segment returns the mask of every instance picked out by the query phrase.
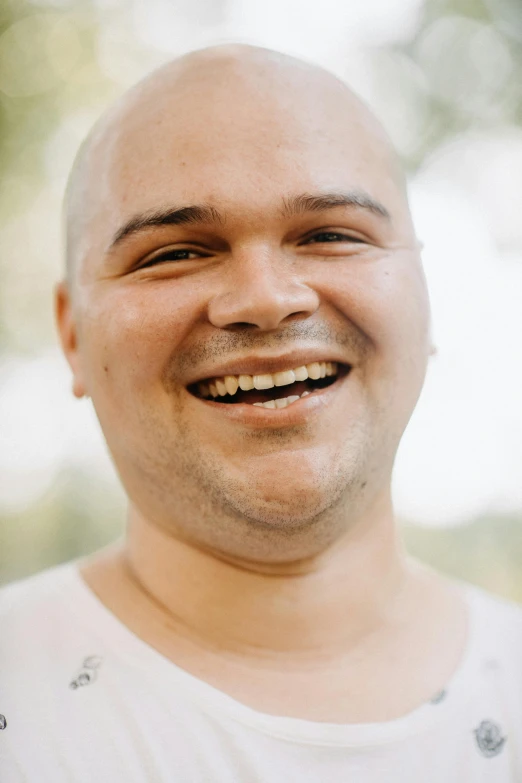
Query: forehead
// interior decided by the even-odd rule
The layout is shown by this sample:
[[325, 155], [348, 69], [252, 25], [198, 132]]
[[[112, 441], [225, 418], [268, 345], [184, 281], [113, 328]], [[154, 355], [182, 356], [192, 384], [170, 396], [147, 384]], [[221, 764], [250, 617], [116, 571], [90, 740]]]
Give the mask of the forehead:
[[108, 169], [111, 190], [120, 201], [148, 199], [152, 196], [165, 197], [174, 189], [182, 196], [202, 196], [201, 189], [207, 190], [206, 199], [232, 196], [245, 190], [270, 193], [313, 184], [333, 184], [333, 179], [344, 176], [383, 188], [393, 176], [389, 150], [358, 102], [345, 94], [337, 84], [273, 84], [251, 78], [232, 85], [229, 79], [185, 84], [172, 93], [155, 90], [122, 118]]
[[187, 74], [166, 74], [139, 88], [115, 111], [99, 137], [90, 156], [88, 195], [84, 226], [91, 240], [104, 247], [119, 226], [134, 214], [180, 204], [203, 203], [249, 218], [280, 209], [281, 201], [287, 194], [361, 188], [391, 208], [401, 200], [401, 177], [393, 152], [381, 127], [360, 101], [338, 80], [313, 69], [245, 68], [231, 62], [211, 67], [194, 68]]

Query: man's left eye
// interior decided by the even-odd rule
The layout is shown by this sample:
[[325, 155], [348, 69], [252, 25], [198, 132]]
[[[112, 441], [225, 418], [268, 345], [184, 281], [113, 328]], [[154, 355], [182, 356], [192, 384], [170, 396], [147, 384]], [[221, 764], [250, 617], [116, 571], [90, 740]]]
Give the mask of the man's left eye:
[[365, 240], [351, 235], [349, 235], [337, 232], [325, 231], [313, 235], [304, 241], [303, 244], [316, 243], [350, 242], [361, 243]]

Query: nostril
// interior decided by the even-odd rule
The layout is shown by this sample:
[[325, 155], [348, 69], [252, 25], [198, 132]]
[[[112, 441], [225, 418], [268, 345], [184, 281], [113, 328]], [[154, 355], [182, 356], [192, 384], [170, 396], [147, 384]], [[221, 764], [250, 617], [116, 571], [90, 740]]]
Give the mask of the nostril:
[[255, 324], [248, 322], [236, 322], [231, 324], [224, 327], [227, 331], [244, 330], [251, 330], [259, 328]]
[[272, 331], [280, 328], [283, 323], [289, 324], [290, 321], [307, 319], [316, 312], [320, 304], [318, 295], [315, 291], [295, 280], [284, 280], [277, 276], [274, 270], [264, 275], [259, 268], [244, 270], [244, 275], [227, 280], [227, 290], [217, 291], [208, 303], [207, 313], [210, 323], [216, 327], [227, 330], [254, 328], [263, 331]]

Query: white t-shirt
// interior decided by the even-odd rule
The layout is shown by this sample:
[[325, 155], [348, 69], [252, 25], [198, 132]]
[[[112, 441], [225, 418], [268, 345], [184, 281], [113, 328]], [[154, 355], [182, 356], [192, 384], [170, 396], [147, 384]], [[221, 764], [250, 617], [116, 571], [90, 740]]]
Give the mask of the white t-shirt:
[[466, 587], [471, 616], [471, 633], [464, 659], [444, 691], [408, 715], [390, 722], [342, 725], [258, 713], [176, 666], [128, 630], [97, 598], [80, 577], [74, 561], [0, 589], [0, 782], [10, 783], [334, 783], [522, 783], [522, 607], [501, 600], [471, 586]]

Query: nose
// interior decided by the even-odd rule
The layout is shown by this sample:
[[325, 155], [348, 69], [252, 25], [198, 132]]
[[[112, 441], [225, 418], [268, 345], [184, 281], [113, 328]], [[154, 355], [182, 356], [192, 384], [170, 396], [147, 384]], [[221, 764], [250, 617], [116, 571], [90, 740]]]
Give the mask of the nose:
[[215, 294], [209, 303], [208, 316], [211, 323], [218, 328], [225, 329], [248, 325], [264, 331], [275, 330], [286, 320], [310, 317], [319, 307], [319, 297], [316, 291], [300, 279], [292, 261], [279, 251], [256, 248], [250, 248], [234, 259], [230, 259], [230, 265], [223, 272], [224, 283], [220, 291]]

